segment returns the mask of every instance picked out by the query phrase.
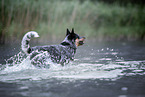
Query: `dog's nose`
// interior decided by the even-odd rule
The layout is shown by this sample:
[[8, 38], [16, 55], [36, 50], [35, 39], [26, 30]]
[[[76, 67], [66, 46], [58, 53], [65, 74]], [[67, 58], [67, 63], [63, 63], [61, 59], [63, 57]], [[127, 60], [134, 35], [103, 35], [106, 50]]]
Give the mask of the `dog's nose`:
[[87, 39], [85, 37], [81, 37], [81, 39], [84, 38], [82, 39]]
[[83, 37], [81, 37], [85, 39], [87, 38]]

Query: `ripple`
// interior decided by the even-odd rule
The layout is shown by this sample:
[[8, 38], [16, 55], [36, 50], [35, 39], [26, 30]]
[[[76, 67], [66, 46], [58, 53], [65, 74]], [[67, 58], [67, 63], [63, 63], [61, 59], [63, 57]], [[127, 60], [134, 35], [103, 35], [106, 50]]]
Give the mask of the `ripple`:
[[[108, 49], [106, 50], [110, 52], [105, 52], [106, 49], [101, 49], [100, 52], [106, 55], [105, 56], [105, 57], [100, 58], [100, 57], [97, 59], [94, 58], [94, 53], [91, 53], [91, 56], [86, 57], [82, 58], [75, 59], [75, 61], [64, 66], [59, 65], [61, 64], [56, 64], [52, 62], [48, 59], [46, 64], [50, 64], [49, 68], [41, 67], [38, 68], [36, 64], [36, 66], [32, 65], [30, 59], [29, 61], [29, 57], [24, 58], [22, 53], [20, 53], [14, 57], [12, 57], [6, 62], [8, 63], [3, 65], [5, 65], [5, 68], [1, 69], [0, 74], [0, 81], [10, 81], [29, 80], [39, 80], [56, 78], [61, 79], [73, 79], [77, 80], [84, 79], [91, 79], [110, 80], [116, 80], [124, 76], [143, 75], [145, 74], [145, 64], [144, 66], [145, 61], [124, 61], [123, 58], [120, 58], [117, 56], [118, 52], [117, 52], [113, 49], [106, 48]], [[115, 55], [114, 57], [109, 56], [108, 54]], [[12, 61], [12, 64], [10, 65], [9, 66], [9, 61]], [[0, 63], [0, 65], [2, 68], [3, 66]], [[78, 61], [78, 60], [82, 60], [83, 61]]]

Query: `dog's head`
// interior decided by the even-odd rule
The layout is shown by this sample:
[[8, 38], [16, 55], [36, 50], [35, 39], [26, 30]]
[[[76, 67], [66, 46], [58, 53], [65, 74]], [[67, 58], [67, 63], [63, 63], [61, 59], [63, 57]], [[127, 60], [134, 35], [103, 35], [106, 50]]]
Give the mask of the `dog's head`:
[[74, 43], [76, 47], [80, 46], [84, 44], [85, 37], [81, 37], [73, 31], [75, 30], [73, 28], [71, 32], [70, 33], [69, 29], [67, 29], [66, 34], [67, 41], [68, 39], [70, 43], [71, 42], [73, 45]]

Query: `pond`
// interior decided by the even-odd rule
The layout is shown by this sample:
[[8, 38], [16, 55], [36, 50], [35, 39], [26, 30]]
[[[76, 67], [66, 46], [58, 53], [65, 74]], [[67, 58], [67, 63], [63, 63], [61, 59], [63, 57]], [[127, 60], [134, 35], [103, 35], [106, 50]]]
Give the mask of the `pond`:
[[[145, 87], [145, 42], [111, 42], [109, 43], [87, 43], [80, 47], [78, 47], [75, 57], [75, 61], [71, 62], [65, 66], [61, 66], [57, 64], [49, 63], [51, 64], [50, 68], [39, 68], [31, 64], [27, 59], [21, 60], [21, 58], [20, 45], [0, 45], [0, 96], [3, 97], [145, 97], [145, 91], [144, 93]], [[20, 60], [20, 62], [9, 64], [8, 60], [14, 60], [12, 61]]]

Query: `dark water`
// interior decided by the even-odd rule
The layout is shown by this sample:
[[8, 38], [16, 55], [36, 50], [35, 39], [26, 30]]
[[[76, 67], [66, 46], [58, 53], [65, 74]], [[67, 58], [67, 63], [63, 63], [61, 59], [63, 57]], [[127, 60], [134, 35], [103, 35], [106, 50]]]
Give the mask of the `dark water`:
[[[19, 63], [12, 65], [8, 63], [5, 63], [4, 59], [7, 59], [19, 53], [20, 49], [20, 45], [6, 45], [0, 45], [0, 68], [1, 66], [0, 75], [0, 97], [145, 97], [145, 43], [141, 42], [125, 42], [117, 43], [94, 43], [93, 44], [87, 43], [83, 46], [78, 48], [75, 58], [74, 62], [72, 62], [66, 66], [63, 67], [59, 65], [51, 63], [51, 68], [37, 68], [31, 64], [27, 58]], [[12, 59], [15, 60], [17, 59]]]

